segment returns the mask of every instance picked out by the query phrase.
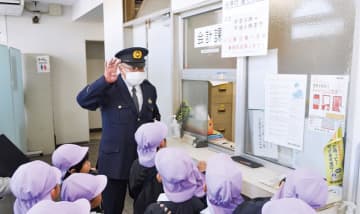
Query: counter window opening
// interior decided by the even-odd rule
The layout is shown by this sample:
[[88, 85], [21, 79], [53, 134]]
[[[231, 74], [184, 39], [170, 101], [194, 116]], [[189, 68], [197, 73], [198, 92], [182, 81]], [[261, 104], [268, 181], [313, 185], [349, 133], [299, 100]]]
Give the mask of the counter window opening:
[[182, 100], [189, 104], [190, 108], [190, 114], [188, 120], [183, 124], [183, 128], [186, 134], [193, 136], [197, 140], [207, 141], [210, 145], [228, 149], [230, 152], [234, 150], [234, 117], [235, 93], [234, 93], [236, 82], [236, 59], [232, 58], [221, 58], [221, 46], [217, 45], [204, 45], [201, 47], [195, 47], [194, 41], [198, 35], [204, 36], [203, 40], [210, 40], [210, 37], [205, 37], [206, 32], [211, 34], [210, 30], [199, 34], [194, 33], [202, 28], [215, 25], [221, 23], [222, 19], [220, 7], [208, 11], [183, 17], [181, 25], [182, 26], [183, 38], [180, 45], [183, 50], [181, 67], [182, 83], [181, 88]]
[[[233, 114], [231, 120], [232, 130], [231, 141], [235, 143], [235, 154], [240, 154], [264, 163], [270, 162], [294, 168], [301, 167], [308, 167], [323, 173], [325, 172], [323, 149], [333, 133], [322, 133], [309, 130], [308, 126], [308, 111], [305, 116], [303, 150], [299, 151], [280, 146], [274, 146], [271, 153], [265, 154], [257, 153], [254, 149], [254, 143], [253, 138], [254, 132], [252, 128], [255, 116], [263, 114], [264, 108], [255, 108], [251, 106], [252, 99], [257, 98], [252, 95], [250, 85], [254, 84], [264, 88], [264, 83], [251, 75], [258, 69], [266, 69], [267, 61], [264, 57], [249, 57], [243, 58], [244, 66], [236, 67], [236, 58], [221, 58], [221, 46], [194, 48], [194, 29], [221, 23], [221, 4], [216, 6], [209, 6], [208, 10], [204, 8], [184, 13], [180, 19], [180, 28], [179, 48], [182, 54], [179, 60], [179, 68], [181, 72], [182, 84], [182, 98], [186, 99], [185, 87], [190, 87], [187, 81], [207, 81], [210, 85], [212, 81], [218, 81], [222, 77], [232, 84], [232, 105]], [[309, 90], [311, 75], [350, 75], [354, 29], [355, 7], [352, 1], [341, 2], [333, 0], [311, 1], [306, 0], [286, 1], [270, 0], [269, 42], [268, 49], [275, 57], [277, 74], [307, 74], [306, 110], [309, 108]], [[237, 79], [240, 74], [246, 77], [245, 98], [240, 95]], [[211, 93], [208, 87], [207, 100], [208, 104], [206, 110], [210, 116], [212, 110], [209, 95]], [[238, 106], [238, 99], [245, 99], [245, 109]], [[239, 130], [241, 126], [234, 126], [242, 123], [238, 120], [246, 120], [244, 130]], [[221, 118], [228, 121], [228, 118]], [[205, 87], [206, 83], [201, 83]]]

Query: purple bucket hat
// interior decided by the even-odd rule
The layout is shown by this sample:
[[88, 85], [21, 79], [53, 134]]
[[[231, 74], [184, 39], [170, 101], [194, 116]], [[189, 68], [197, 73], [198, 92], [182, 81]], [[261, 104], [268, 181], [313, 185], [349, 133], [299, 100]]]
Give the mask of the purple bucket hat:
[[70, 202], [64, 201], [56, 202], [49, 200], [44, 200], [38, 203], [31, 208], [27, 214], [41, 214], [45, 213], [58, 214], [89, 214], [91, 209], [89, 201], [85, 199], [80, 199], [74, 202]]
[[266, 203], [265, 204], [262, 209], [262, 214], [312, 214], [316, 214], [316, 211], [307, 204], [301, 200], [300, 199], [292, 198], [285, 198], [277, 200], [272, 200]]
[[59, 147], [53, 152], [52, 157], [52, 164], [60, 170], [62, 174], [63, 177], [69, 169], [77, 164], [84, 158], [87, 153], [89, 149], [89, 147], [84, 147], [73, 144], [64, 144]]
[[176, 148], [165, 148], [158, 151], [156, 155], [155, 161], [155, 165], [158, 172], [161, 176], [165, 194], [172, 201], [176, 203], [183, 202], [190, 199], [194, 196], [201, 197], [205, 195], [203, 188], [205, 183], [203, 174], [199, 172], [194, 162], [190, 157], [184, 150]]
[[241, 195], [242, 179], [242, 174], [237, 164], [228, 156], [224, 154], [216, 154], [209, 159], [207, 163], [206, 177], [207, 193], [207, 197], [208, 203], [211, 208], [215, 213], [222, 214], [231, 214], [239, 204], [241, 204], [244, 200]]
[[68, 201], [72, 202], [82, 198], [84, 198], [90, 201], [96, 197], [96, 196], [100, 195], [105, 188], [107, 183], [107, 177], [104, 175], [93, 175], [85, 173], [76, 173], [71, 175], [63, 182], [61, 190], [61, 200]]
[[297, 198], [301, 199], [313, 208], [316, 209], [321, 207], [325, 205], [327, 201], [328, 195], [328, 187], [326, 182], [321, 175], [317, 173], [307, 169], [297, 169], [291, 173], [286, 177], [286, 181], [280, 189], [274, 195], [271, 199], [292, 198]]
[[135, 134], [135, 139], [138, 145], [137, 146], [137, 151], [139, 159], [139, 162], [142, 166], [147, 167], [153, 167], [155, 164], [155, 157], [157, 149], [159, 146], [162, 140], [166, 137], [167, 133], [168, 130], [166, 125], [165, 124], [161, 122], [155, 121], [156, 122], [148, 123], [144, 124], [139, 127]]
[[25, 213], [33, 206], [40, 201], [47, 199], [51, 199], [51, 190], [55, 188], [57, 184], [61, 184], [61, 172], [57, 168], [53, 167], [46, 163], [42, 161], [36, 160], [22, 165], [16, 170], [11, 179], [10, 184], [11, 190], [16, 198], [14, 205], [14, 214], [21, 214]]

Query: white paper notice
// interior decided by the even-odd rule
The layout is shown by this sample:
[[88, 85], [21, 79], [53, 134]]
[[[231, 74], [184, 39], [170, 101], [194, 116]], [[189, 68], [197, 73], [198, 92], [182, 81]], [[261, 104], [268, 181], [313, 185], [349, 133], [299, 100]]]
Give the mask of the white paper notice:
[[305, 116], [305, 101], [306, 93], [307, 75], [268, 75], [265, 82], [265, 141], [271, 142], [271, 143], [299, 150], [303, 150], [303, 139]]
[[250, 116], [250, 127], [252, 135], [251, 136], [252, 143], [254, 155], [276, 159], [278, 159], [278, 146], [265, 141], [264, 140], [264, 111], [262, 110], [251, 110], [250, 112], [249, 110]]
[[222, 15], [223, 13], [222, 57], [230, 57], [249, 56], [264, 55], [267, 53], [268, 39], [269, 15], [269, 0], [223, 0], [223, 8]]
[[278, 53], [277, 49], [268, 50], [268, 54], [265, 56], [249, 57], [248, 64], [248, 70], [249, 68], [248, 77], [248, 109], [265, 109], [265, 88], [264, 84], [266, 75], [273, 74], [277, 74], [278, 70]]
[[314, 131], [327, 132], [334, 132], [339, 126], [343, 127], [345, 123], [346, 113], [346, 109], [348, 86], [349, 76], [323, 75], [312, 75], [311, 78], [310, 94], [309, 113], [309, 129]]
[[212, 25], [194, 29], [194, 46], [195, 48], [206, 47], [220, 46], [221, 44], [222, 28], [221, 24], [215, 24], [217, 25]]
[[36, 58], [37, 68], [37, 72], [40, 73], [46, 73], [50, 72], [50, 57], [48, 56], [37, 56]]

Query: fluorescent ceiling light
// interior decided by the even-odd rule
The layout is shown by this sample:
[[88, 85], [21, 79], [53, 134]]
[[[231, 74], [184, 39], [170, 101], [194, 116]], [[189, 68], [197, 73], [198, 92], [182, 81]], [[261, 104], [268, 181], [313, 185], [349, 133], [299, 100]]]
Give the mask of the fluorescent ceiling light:
[[322, 21], [303, 24], [294, 24], [292, 27], [292, 31], [291, 33], [292, 39], [300, 39], [316, 37], [321, 37], [325, 36], [341, 34], [344, 30], [344, 23], [343, 19], [333, 19]]
[[293, 18], [307, 17], [309, 16], [320, 15], [324, 15], [332, 13], [334, 10], [332, 6], [333, 5], [330, 5], [328, 1], [322, 0], [307, 0], [303, 2], [301, 6], [297, 9], [295, 11], [293, 14]]

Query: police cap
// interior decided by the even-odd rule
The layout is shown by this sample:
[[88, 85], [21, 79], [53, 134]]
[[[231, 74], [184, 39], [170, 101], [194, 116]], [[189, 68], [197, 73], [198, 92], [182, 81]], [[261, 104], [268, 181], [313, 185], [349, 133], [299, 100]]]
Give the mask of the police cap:
[[119, 59], [120, 59], [122, 63], [125, 63], [130, 65], [134, 67], [144, 67], [145, 65], [145, 59], [144, 57], [148, 55], [148, 51], [146, 48], [138, 47], [134, 47], [130, 48], [127, 48], [120, 51], [114, 56]]

